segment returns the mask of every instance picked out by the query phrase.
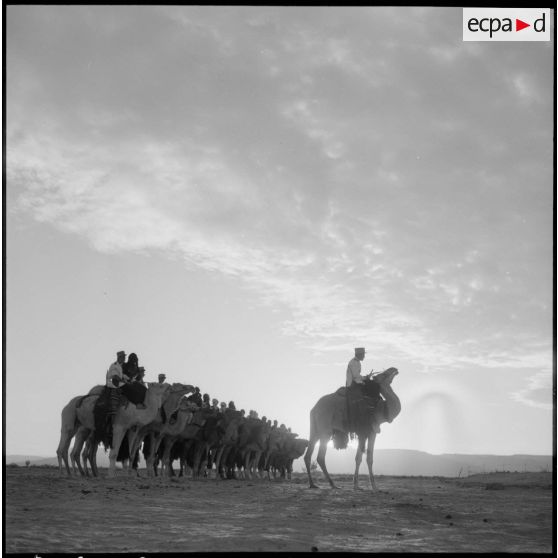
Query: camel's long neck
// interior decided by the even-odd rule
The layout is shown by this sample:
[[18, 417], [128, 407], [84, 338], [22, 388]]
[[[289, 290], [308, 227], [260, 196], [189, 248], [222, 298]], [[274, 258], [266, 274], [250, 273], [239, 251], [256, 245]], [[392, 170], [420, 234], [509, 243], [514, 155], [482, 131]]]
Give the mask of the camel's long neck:
[[142, 418], [144, 423], [150, 422], [155, 419], [162, 404], [162, 395], [160, 392], [156, 393], [154, 391], [150, 393], [150, 391], [148, 388], [145, 400], [145, 404], [147, 408], [145, 411], [145, 414]]
[[176, 392], [171, 392], [163, 401], [162, 405], [167, 417], [168, 417], [176, 411], [178, 407], [180, 399], [181, 399], [185, 392], [181, 391]]
[[164, 433], [170, 435], [174, 436], [179, 434], [183, 431], [187, 424], [191, 422], [193, 415], [191, 411], [179, 411], [176, 420], [173, 424], [169, 424], [167, 419], [166, 427]]
[[386, 421], [391, 422], [397, 417], [401, 410], [401, 405], [399, 397], [396, 395], [391, 386], [391, 384], [386, 384], [381, 387], [380, 391], [386, 402]]

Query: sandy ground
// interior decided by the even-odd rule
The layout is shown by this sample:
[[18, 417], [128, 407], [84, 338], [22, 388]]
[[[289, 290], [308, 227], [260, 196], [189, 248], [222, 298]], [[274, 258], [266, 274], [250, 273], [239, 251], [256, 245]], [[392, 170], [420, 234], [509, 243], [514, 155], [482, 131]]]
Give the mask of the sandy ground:
[[[497, 473], [460, 479], [380, 476], [376, 479], [381, 492], [353, 491], [351, 476], [333, 475], [341, 489], [333, 490], [316, 474], [321, 490], [309, 490], [305, 476], [296, 473], [291, 480], [265, 480], [165, 479], [127, 476], [122, 470], [114, 479], [106, 478], [106, 470], [101, 470], [101, 477], [92, 479], [60, 477], [57, 469], [43, 467], [9, 468], [5, 468], [5, 549], [6, 553], [168, 552], [251, 551], [448, 552], [552, 552], [553, 501], [551, 473]], [[366, 477], [362, 476], [361, 486], [367, 486]]]

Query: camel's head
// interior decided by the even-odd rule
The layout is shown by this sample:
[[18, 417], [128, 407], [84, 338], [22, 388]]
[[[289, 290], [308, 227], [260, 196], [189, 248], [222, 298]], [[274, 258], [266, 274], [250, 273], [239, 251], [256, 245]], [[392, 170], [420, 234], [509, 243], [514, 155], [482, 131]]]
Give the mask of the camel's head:
[[190, 401], [184, 397], [180, 400], [179, 405], [179, 407], [178, 405], [179, 410], [186, 411], [193, 413], [200, 408], [194, 402]]
[[183, 383], [173, 383], [171, 386], [171, 392], [175, 393], [178, 392], [183, 392], [184, 394], [189, 393], [193, 393], [195, 388], [194, 387], [194, 386], [182, 384]]
[[391, 367], [378, 374], [376, 374], [373, 378], [374, 381], [380, 384], [391, 384], [394, 377], [399, 373], [396, 367]]
[[161, 384], [157, 382], [151, 382], [147, 383], [147, 385], [148, 390], [150, 390], [155, 393], [164, 396], [170, 391], [171, 386], [168, 384]]
[[182, 398], [179, 403], [177, 410], [179, 412], [185, 413], [187, 418], [186, 420], [186, 424], [190, 424], [192, 422], [195, 412], [198, 408], [196, 404], [190, 401], [185, 398]]

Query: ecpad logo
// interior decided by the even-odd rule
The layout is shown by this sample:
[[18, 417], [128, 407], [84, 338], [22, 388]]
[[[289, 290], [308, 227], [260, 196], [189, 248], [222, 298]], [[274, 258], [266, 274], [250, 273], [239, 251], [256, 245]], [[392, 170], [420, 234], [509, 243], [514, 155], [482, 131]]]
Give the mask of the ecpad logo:
[[551, 24], [550, 9], [520, 8], [463, 8], [463, 41], [549, 41]]

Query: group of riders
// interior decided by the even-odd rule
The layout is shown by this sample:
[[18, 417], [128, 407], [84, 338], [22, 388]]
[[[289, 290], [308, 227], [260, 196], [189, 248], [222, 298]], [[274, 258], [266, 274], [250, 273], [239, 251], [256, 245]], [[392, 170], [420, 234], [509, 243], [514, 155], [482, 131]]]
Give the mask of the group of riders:
[[[146, 372], [144, 367], [139, 365], [139, 360], [136, 353], [129, 353], [127, 361], [125, 351], [116, 352], [117, 359], [109, 367], [106, 374], [106, 384], [108, 395], [107, 426], [110, 431], [113, 418], [122, 402], [122, 397], [135, 404], [137, 409], [145, 409], [144, 400], [147, 388], [144, 378]], [[221, 402], [215, 398], [211, 399], [208, 393], [201, 394], [199, 387], [194, 387], [194, 390], [186, 399], [196, 404], [201, 409], [211, 409], [216, 412], [224, 413], [228, 410], [236, 411], [235, 401]], [[278, 420], [271, 421], [264, 416], [260, 420], [267, 423], [272, 428], [278, 428], [283, 431], [291, 433], [291, 429], [282, 424], [278, 425]], [[258, 412], [250, 410], [247, 418], [259, 419]], [[158, 376], [158, 383], [166, 383], [166, 375], [161, 372]], [[240, 409], [240, 415], [245, 417], [245, 409]]]
[[[139, 365], [139, 360], [136, 353], [130, 353], [127, 360], [125, 351], [116, 352], [117, 359], [108, 368], [106, 376], [106, 383], [108, 399], [108, 420], [110, 424], [122, 401], [122, 395], [140, 409], [145, 409], [144, 400], [147, 389], [145, 381], [145, 368]], [[364, 397], [363, 387], [366, 381], [372, 377], [373, 369], [366, 375], [361, 374], [362, 367], [361, 363], [364, 359], [366, 352], [364, 347], [354, 348], [354, 357], [349, 361], [346, 372], [345, 393], [346, 403], [347, 430], [353, 431], [357, 416], [359, 403]], [[221, 413], [229, 409], [236, 410], [233, 401], [220, 403], [217, 399], [211, 399], [207, 393], [202, 395], [198, 386], [187, 398], [201, 408], [209, 408]], [[379, 407], [372, 410], [372, 429], [379, 434], [381, 419]], [[158, 383], [165, 383], [167, 375], [160, 373], [158, 377]], [[257, 412], [251, 410], [248, 418], [258, 418]], [[290, 431], [282, 424], [279, 428]], [[273, 426], [277, 428], [277, 421], [274, 421]], [[244, 409], [240, 411], [244, 415]]]

